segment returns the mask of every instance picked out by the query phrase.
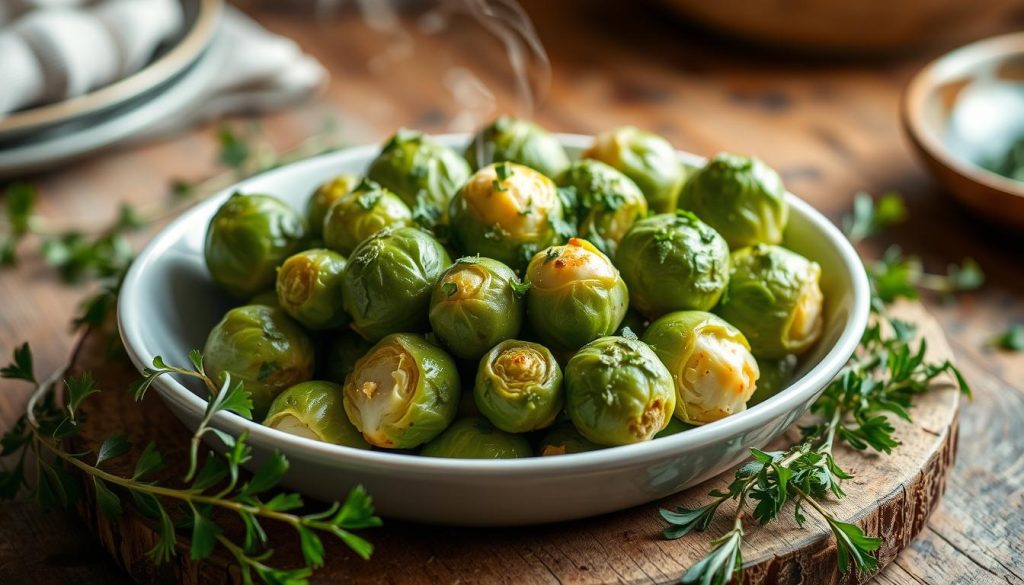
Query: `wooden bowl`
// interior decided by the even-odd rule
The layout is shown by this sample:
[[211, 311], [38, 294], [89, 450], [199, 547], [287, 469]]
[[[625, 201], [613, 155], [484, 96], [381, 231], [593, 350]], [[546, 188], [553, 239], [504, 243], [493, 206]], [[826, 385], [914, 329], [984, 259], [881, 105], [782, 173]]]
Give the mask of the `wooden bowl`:
[[1013, 33], [976, 42], [950, 52], [926, 66], [912, 80], [903, 97], [902, 116], [904, 127], [915, 148], [935, 177], [958, 199], [975, 211], [1002, 225], [1024, 231], [1024, 182], [1012, 180], [983, 168], [981, 162], [998, 156], [1008, 150], [1013, 141], [1024, 138], [1024, 33]]

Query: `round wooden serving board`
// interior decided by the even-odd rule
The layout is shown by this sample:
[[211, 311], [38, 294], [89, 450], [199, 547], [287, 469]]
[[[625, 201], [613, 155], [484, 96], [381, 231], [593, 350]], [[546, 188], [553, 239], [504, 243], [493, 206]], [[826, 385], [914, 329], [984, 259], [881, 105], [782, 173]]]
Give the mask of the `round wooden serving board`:
[[[604, 516], [561, 524], [511, 529], [468, 529], [410, 524], [385, 518], [385, 527], [363, 532], [377, 547], [371, 562], [363, 561], [326, 536], [327, 565], [314, 574], [314, 583], [629, 583], [672, 583], [709, 549], [709, 542], [728, 528], [722, 519], [707, 531], [670, 542], [662, 539], [658, 508], [700, 505], [711, 487], [725, 484], [729, 478], [722, 476], [690, 490], [651, 504]], [[947, 380], [919, 399], [912, 411], [913, 424], [894, 420], [901, 446], [887, 457], [839, 449], [838, 463], [856, 474], [847, 484], [848, 499], [830, 504], [838, 517], [858, 523], [868, 534], [881, 536], [885, 543], [878, 553], [880, 565], [888, 564], [918, 533], [939, 500], [953, 464], [957, 440], [959, 397]], [[164, 406], [154, 391], [141, 403], [136, 403], [125, 389], [138, 375], [125, 357], [111, 357], [107, 335], [95, 330], [84, 337], [73, 357], [72, 372], [91, 371], [104, 392], [87, 400], [81, 409], [86, 421], [84, 433], [75, 440], [74, 451], [95, 450], [106, 435], [124, 430], [137, 451], [153, 439], [168, 457], [167, 477], [182, 477], [189, 434]], [[748, 520], [744, 551], [746, 583], [860, 583], [871, 576], [839, 573], [836, 567], [836, 549], [827, 527], [812, 515], [804, 528], [797, 527], [788, 508], [782, 519], [765, 529]], [[180, 546], [177, 557], [158, 567], [145, 556], [157, 540], [151, 523], [127, 505], [125, 517], [115, 525], [100, 516], [91, 497], [79, 510], [106, 550], [140, 583], [218, 584], [240, 582], [240, 574], [221, 550], [203, 562], [190, 562], [187, 546]], [[928, 343], [930, 360], [949, 359], [952, 355], [939, 326], [919, 305], [897, 306], [896, 315], [916, 323]], [[287, 527], [267, 524], [275, 566], [293, 567], [302, 563], [295, 533]], [[124, 457], [122, 473], [129, 474], [134, 457]], [[797, 436], [793, 429], [775, 447]], [[228, 521], [228, 532], [239, 529]]]

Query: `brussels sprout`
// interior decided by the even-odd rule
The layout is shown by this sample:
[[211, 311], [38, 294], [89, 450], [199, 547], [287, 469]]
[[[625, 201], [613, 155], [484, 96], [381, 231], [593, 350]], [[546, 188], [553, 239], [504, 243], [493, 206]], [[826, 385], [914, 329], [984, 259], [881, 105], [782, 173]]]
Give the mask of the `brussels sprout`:
[[788, 219], [788, 206], [782, 181], [776, 172], [758, 159], [725, 153], [721, 153], [696, 172], [686, 183], [681, 193], [678, 207], [691, 211], [719, 232], [733, 249], [760, 243], [776, 244], [781, 242]]
[[541, 441], [538, 451], [541, 456], [551, 456], [587, 452], [602, 449], [602, 446], [588, 440], [579, 433], [569, 420], [557, 424], [547, 433]]
[[313, 344], [298, 324], [291, 320], [283, 310], [263, 305], [248, 305], [231, 309], [209, 333], [203, 352], [206, 372], [213, 380], [221, 380], [224, 373], [229, 372], [233, 380], [243, 381], [253, 400], [256, 421], [260, 419], [276, 396], [286, 388], [310, 379], [313, 373], [315, 357]]
[[350, 258], [342, 277], [343, 304], [353, 321], [353, 328], [369, 341], [377, 341], [390, 333], [403, 332], [422, 332], [428, 329], [428, 310], [433, 287], [442, 272], [452, 263], [444, 247], [427, 233], [416, 228], [405, 227], [397, 229], [388, 228], [363, 241], [355, 250]]
[[498, 344], [480, 360], [473, 392], [477, 406], [483, 415], [501, 430], [515, 433], [532, 431], [550, 426], [555, 420], [563, 406], [562, 373], [557, 361], [548, 349], [536, 343], [514, 340], [507, 340]]
[[264, 305], [279, 308], [280, 306], [278, 302], [276, 289], [273, 288], [265, 290], [255, 295], [249, 299], [248, 305]]
[[628, 305], [628, 291], [618, 271], [607, 257], [585, 240], [572, 237], [566, 245], [552, 247], [535, 255], [527, 268], [526, 279], [530, 286], [527, 292], [527, 317], [535, 334], [547, 345], [564, 350], [574, 350], [597, 338], [613, 333], [625, 315]]
[[230, 294], [239, 298], [246, 298], [274, 285], [277, 266], [301, 248], [305, 230], [301, 217], [283, 202], [273, 197], [264, 195], [244, 195], [236, 193], [223, 204], [213, 217], [208, 227], [205, 242], [205, 262], [214, 281]]
[[292, 386], [281, 393], [273, 400], [263, 425], [295, 435], [338, 445], [342, 445], [362, 449], [369, 449], [370, 445], [364, 441], [361, 435], [348, 419], [344, 411], [341, 387], [333, 383], [321, 381], [309, 381]]
[[409, 209], [398, 196], [372, 181], [364, 180], [347, 196], [334, 203], [329, 209], [323, 221], [323, 238], [326, 246], [345, 255], [350, 254], [360, 242], [387, 227], [400, 227], [413, 225], [412, 215]]
[[629, 289], [631, 306], [649, 318], [654, 319], [670, 311], [690, 309], [709, 310], [716, 305], [727, 285], [729, 274], [729, 249], [724, 239], [690, 212], [679, 212], [675, 214], [661, 214], [638, 221], [620, 243], [615, 260]]
[[465, 418], [456, 421], [438, 437], [425, 445], [421, 451], [421, 455], [429, 457], [468, 459], [512, 459], [532, 456], [532, 450], [528, 442], [524, 437], [502, 431], [494, 427], [486, 420], [479, 418]]
[[621, 445], [649, 440], [668, 425], [677, 402], [673, 387], [672, 376], [651, 349], [641, 341], [619, 337], [603, 337], [585, 346], [569, 360], [565, 370], [566, 410], [577, 430], [590, 441], [604, 445]]
[[475, 254], [496, 259], [515, 269], [523, 268], [535, 252], [572, 235], [573, 228], [564, 219], [562, 206], [554, 182], [533, 169], [512, 163], [496, 163], [478, 170], [453, 198], [449, 213], [453, 236], [461, 251], [468, 255]]
[[819, 286], [820, 268], [818, 264], [784, 248], [768, 245], [757, 245], [735, 251], [731, 259], [732, 266], [728, 290], [716, 312], [746, 335], [755, 356], [767, 358], [781, 358], [788, 354], [800, 354], [810, 348], [820, 337], [823, 326], [823, 295]]
[[742, 333], [718, 316], [702, 311], [681, 311], [668, 314], [652, 323], [641, 340], [650, 345], [671, 374], [675, 386], [676, 402], [675, 416], [685, 422], [693, 424], [709, 423], [744, 410], [754, 390], [759, 374], [758, 366]]
[[502, 116], [480, 131], [466, 148], [465, 157], [474, 170], [495, 162], [512, 162], [532, 168], [549, 177], [557, 177], [569, 164], [569, 158], [558, 139], [541, 127], [529, 121], [509, 116]]
[[344, 258], [335, 252], [324, 249], [311, 249], [296, 254], [288, 258], [278, 270], [276, 288], [278, 303], [289, 315], [307, 328], [316, 330], [336, 328], [347, 324], [348, 318], [342, 307], [341, 277], [346, 263]]
[[379, 183], [399, 196], [412, 211], [413, 217], [422, 224], [431, 226], [440, 221], [453, 195], [466, 181], [472, 173], [468, 163], [454, 150], [426, 138], [419, 132], [401, 129], [387, 142], [378, 156], [371, 164], [366, 176]]
[[558, 179], [558, 186], [575, 190], [579, 211], [579, 236], [588, 240], [604, 253], [613, 256], [620, 241], [636, 221], [646, 216], [648, 209], [647, 201], [635, 183], [616, 169], [598, 160], [585, 159], [573, 163]]
[[324, 220], [330, 207], [336, 202], [352, 191], [359, 181], [358, 175], [350, 174], [342, 174], [320, 185], [309, 198], [306, 209], [306, 219], [310, 235], [317, 237], [321, 236]]
[[634, 182], [643, 193], [651, 209], [658, 213], [672, 212], [675, 208], [684, 177], [684, 173], [675, 151], [669, 142], [657, 135], [631, 126], [627, 126], [605, 132], [597, 136], [592, 147], [582, 154], [582, 158], [597, 159], [619, 170]]
[[460, 358], [477, 360], [498, 342], [517, 336], [522, 323], [523, 303], [521, 297], [524, 286], [509, 267], [493, 259], [472, 256], [462, 258], [442, 274], [433, 290], [429, 313], [430, 324], [435, 334], [453, 354]]
[[357, 334], [350, 330], [341, 330], [329, 344], [323, 357], [323, 369], [325, 377], [329, 380], [338, 384], [343, 384], [348, 375], [354, 368], [356, 362], [371, 349], [372, 345]]
[[789, 386], [795, 372], [797, 364], [797, 359], [795, 355], [789, 355], [778, 359], [757, 359], [760, 375], [754, 392], [747, 403], [748, 407], [758, 404], [775, 395], [780, 391]]
[[367, 442], [378, 447], [401, 449], [414, 448], [433, 439], [447, 427], [455, 417], [459, 402], [460, 382], [456, 364], [448, 354], [419, 335], [401, 333], [386, 336], [356, 363], [344, 386], [344, 407], [349, 419], [363, 435]]
[[694, 428], [694, 426], [686, 423], [677, 418], [673, 417], [665, 428], [657, 433], [654, 438], [661, 438], [679, 433]]

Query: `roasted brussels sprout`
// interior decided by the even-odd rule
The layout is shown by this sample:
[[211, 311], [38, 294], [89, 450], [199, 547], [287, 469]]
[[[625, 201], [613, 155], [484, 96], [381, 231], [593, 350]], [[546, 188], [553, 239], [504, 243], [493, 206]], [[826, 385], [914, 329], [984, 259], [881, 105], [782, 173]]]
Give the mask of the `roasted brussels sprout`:
[[351, 174], [342, 174], [320, 185], [309, 198], [306, 209], [306, 219], [310, 235], [316, 237], [321, 236], [324, 220], [330, 207], [336, 202], [353, 190], [359, 181], [358, 176]]
[[793, 378], [797, 364], [797, 359], [795, 355], [788, 355], [782, 358], [774, 359], [757, 359], [760, 374], [754, 393], [747, 403], [748, 407], [758, 404], [775, 395], [789, 385]]
[[471, 256], [459, 259], [441, 275], [434, 287], [430, 304], [429, 319], [433, 332], [456, 357], [477, 360], [498, 342], [515, 337], [521, 328], [523, 316], [522, 283], [508, 266], [489, 258]]
[[661, 361], [667, 367], [675, 386], [676, 402], [675, 416], [685, 422], [693, 424], [709, 423], [744, 410], [754, 390], [759, 374], [758, 366], [742, 333], [718, 316], [702, 311], [680, 311], [667, 314], [650, 325], [641, 340], [650, 345]]
[[323, 239], [326, 246], [345, 255], [351, 254], [357, 245], [367, 238], [387, 227], [400, 227], [413, 225], [412, 215], [409, 209], [398, 196], [372, 181], [364, 180], [348, 195], [335, 202], [328, 210], [323, 221]]
[[247, 304], [250, 305], [264, 305], [272, 307], [280, 307], [278, 302], [276, 289], [272, 288], [271, 289], [265, 290], [257, 294], [250, 298]]
[[502, 116], [480, 131], [466, 148], [465, 157], [474, 170], [495, 162], [512, 162], [532, 168], [553, 179], [569, 165], [569, 158], [558, 139], [541, 127], [529, 121], [509, 116]]
[[386, 336], [356, 363], [344, 386], [344, 407], [349, 419], [363, 435], [366, 441], [375, 446], [396, 449], [414, 448], [435, 438], [455, 419], [459, 401], [460, 385], [456, 364], [448, 354], [419, 335], [400, 333]]
[[643, 194], [633, 181], [616, 169], [598, 160], [584, 159], [573, 163], [558, 179], [558, 186], [575, 190], [579, 211], [578, 237], [585, 238], [606, 254], [613, 256], [620, 241], [636, 221], [647, 215], [648, 206]]
[[231, 309], [209, 333], [203, 352], [206, 372], [214, 381], [220, 381], [225, 372], [229, 372], [233, 380], [243, 381], [253, 400], [255, 420], [260, 420], [275, 397], [286, 388], [310, 379], [313, 373], [315, 357], [313, 344], [301, 328], [282, 309], [261, 305], [249, 305]]
[[602, 449], [602, 446], [588, 440], [579, 433], [570, 421], [555, 424], [541, 441], [538, 451], [541, 456], [551, 456], [586, 452]]
[[314, 330], [335, 328], [343, 326], [348, 323], [348, 316], [342, 308], [341, 278], [346, 262], [340, 254], [326, 249], [311, 249], [296, 254], [288, 258], [278, 270], [276, 288], [278, 303], [290, 316], [306, 327]]
[[286, 258], [300, 250], [305, 233], [304, 222], [298, 214], [282, 201], [268, 195], [244, 195], [236, 193], [225, 202], [213, 217], [208, 227], [205, 242], [205, 262], [214, 281], [231, 295], [240, 298], [247, 298], [273, 286], [277, 268]]
[[679, 207], [691, 211], [720, 233], [732, 249], [760, 243], [777, 244], [781, 242], [788, 219], [788, 206], [782, 181], [776, 172], [760, 160], [732, 154], [722, 153], [713, 158], [687, 181], [680, 196]]
[[524, 437], [505, 432], [491, 425], [487, 420], [480, 418], [465, 418], [456, 421], [439, 436], [425, 445], [421, 451], [421, 455], [431, 457], [470, 459], [512, 459], [532, 456], [532, 450], [529, 443]]
[[668, 425], [661, 431], [656, 434], [654, 438], [661, 438], [679, 433], [694, 428], [694, 425], [687, 424], [677, 418], [672, 417]]
[[338, 384], [344, 384], [347, 376], [354, 368], [356, 362], [371, 349], [372, 345], [353, 331], [347, 329], [338, 332], [327, 346], [323, 358], [323, 375], [329, 380]]
[[756, 356], [766, 358], [781, 358], [788, 354], [799, 354], [807, 350], [820, 337], [823, 326], [823, 295], [819, 286], [820, 268], [818, 264], [784, 248], [768, 245], [756, 245], [735, 251], [731, 259], [732, 269], [727, 293], [717, 311], [723, 318], [743, 332]]
[[334, 444], [369, 450], [370, 445], [364, 441], [361, 435], [348, 419], [344, 411], [341, 387], [333, 383], [321, 381], [310, 381], [295, 385], [285, 390], [275, 398], [263, 423], [266, 426], [295, 435]]
[[684, 177], [684, 173], [675, 151], [669, 142], [657, 135], [631, 126], [627, 126], [605, 132], [597, 136], [592, 147], [582, 154], [583, 158], [597, 159], [619, 170], [633, 181], [643, 193], [651, 209], [658, 213], [672, 212], [675, 208]]
[[473, 392], [477, 406], [483, 415], [501, 430], [516, 433], [532, 431], [550, 426], [555, 420], [563, 406], [562, 373], [557, 361], [548, 349], [536, 343], [514, 340], [507, 340], [498, 344], [480, 360]]
[[691, 213], [681, 211], [674, 214], [661, 214], [638, 221], [620, 243], [615, 260], [629, 289], [631, 306], [649, 318], [654, 319], [670, 311], [690, 309], [709, 310], [716, 305], [725, 290], [729, 276], [729, 249], [723, 238]]
[[428, 329], [428, 310], [433, 287], [442, 272], [452, 263], [444, 247], [427, 233], [417, 228], [406, 227], [397, 229], [388, 228], [363, 241], [355, 250], [350, 258], [342, 277], [343, 304], [352, 319], [353, 328], [369, 341], [376, 341], [391, 333], [402, 332], [422, 332]]
[[378, 156], [371, 164], [366, 177], [379, 183], [399, 196], [412, 211], [414, 218], [422, 224], [430, 226], [441, 221], [452, 196], [466, 181], [472, 173], [468, 163], [454, 150], [424, 137], [422, 133], [405, 129], [401, 129], [387, 142]]
[[569, 360], [565, 370], [566, 410], [577, 430], [590, 441], [604, 445], [620, 445], [650, 440], [658, 432], [667, 426], [676, 406], [676, 398], [671, 374], [648, 346], [640, 341], [619, 337], [603, 337], [585, 346]]
[[600, 337], [611, 334], [616, 330], [626, 313], [629, 293], [618, 271], [607, 257], [585, 240], [573, 237], [565, 246], [554, 246], [536, 254], [528, 266], [525, 279], [531, 285], [527, 291], [527, 315], [533, 331], [545, 344], [561, 350], [574, 350]]
[[564, 219], [562, 206], [554, 182], [533, 169], [512, 163], [496, 163], [478, 170], [453, 198], [449, 213], [453, 236], [460, 250], [467, 255], [477, 254], [496, 259], [515, 269], [522, 268], [537, 251], [573, 234], [573, 228]]

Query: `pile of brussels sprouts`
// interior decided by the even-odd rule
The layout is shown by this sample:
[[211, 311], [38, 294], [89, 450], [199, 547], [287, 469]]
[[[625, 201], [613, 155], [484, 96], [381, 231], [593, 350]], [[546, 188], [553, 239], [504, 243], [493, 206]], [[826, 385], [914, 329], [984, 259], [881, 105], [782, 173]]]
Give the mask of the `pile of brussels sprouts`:
[[208, 335], [204, 360], [212, 377], [227, 372], [246, 383], [263, 424], [293, 434], [350, 447], [398, 450], [434, 457], [511, 458], [572, 453], [646, 441], [729, 416], [780, 390], [792, 374], [798, 356], [821, 336], [823, 315], [819, 265], [780, 246], [789, 214], [780, 177], [760, 160], [722, 153], [697, 170], [683, 167], [666, 139], [630, 126], [601, 134], [579, 160], [570, 160], [558, 139], [531, 122], [504, 116], [479, 132], [462, 154], [408, 129], [395, 133], [362, 177], [341, 175], [320, 186], [310, 197], [304, 217], [274, 196], [235, 193], [213, 217], [206, 236], [205, 257], [212, 278], [229, 294], [248, 303], [230, 310]]

